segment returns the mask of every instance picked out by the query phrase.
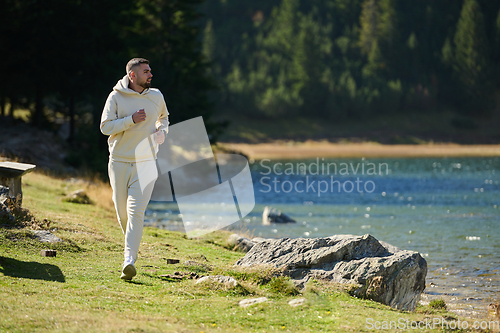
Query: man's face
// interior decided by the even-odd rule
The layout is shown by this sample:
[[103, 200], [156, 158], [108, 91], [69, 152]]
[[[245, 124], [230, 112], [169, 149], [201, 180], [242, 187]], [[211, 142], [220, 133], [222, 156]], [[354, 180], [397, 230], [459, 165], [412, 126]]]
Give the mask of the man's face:
[[145, 89], [150, 88], [151, 86], [151, 80], [153, 76], [149, 64], [140, 64], [138, 68], [133, 71], [135, 75], [134, 80], [135, 83], [141, 87]]

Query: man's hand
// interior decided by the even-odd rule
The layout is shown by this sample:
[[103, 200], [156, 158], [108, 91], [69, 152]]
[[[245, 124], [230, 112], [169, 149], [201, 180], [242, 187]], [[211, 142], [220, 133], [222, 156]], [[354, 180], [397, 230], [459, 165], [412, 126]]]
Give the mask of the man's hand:
[[162, 130], [157, 130], [155, 133], [155, 142], [160, 145], [165, 141], [165, 132]]
[[134, 123], [139, 123], [143, 121], [145, 121], [146, 117], [146, 113], [145, 113], [144, 109], [139, 109], [141, 110], [136, 111], [132, 116]]

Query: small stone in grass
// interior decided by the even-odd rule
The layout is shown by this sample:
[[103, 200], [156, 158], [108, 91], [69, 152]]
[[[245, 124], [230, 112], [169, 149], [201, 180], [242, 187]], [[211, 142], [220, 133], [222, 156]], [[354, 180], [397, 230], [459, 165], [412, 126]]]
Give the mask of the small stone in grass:
[[266, 297], [259, 297], [261, 298], [245, 299], [239, 302], [239, 306], [242, 307], [247, 307], [256, 304], [260, 303], [265, 302], [268, 300]]
[[237, 279], [236, 281], [233, 277], [227, 276], [217, 275], [215, 276], [205, 276], [199, 279], [196, 283], [197, 284], [204, 283], [210, 281], [211, 281], [224, 285], [226, 288], [231, 289], [235, 288], [238, 284]]
[[293, 307], [295, 307], [299, 306], [304, 305], [306, 301], [305, 298], [301, 298], [297, 299], [294, 299], [288, 302], [289, 305]]
[[44, 249], [45, 250], [41, 250], [41, 256], [46, 257], [56, 257], [56, 252], [57, 254], [56, 250]]
[[167, 264], [177, 264], [181, 261], [179, 259], [167, 259]]

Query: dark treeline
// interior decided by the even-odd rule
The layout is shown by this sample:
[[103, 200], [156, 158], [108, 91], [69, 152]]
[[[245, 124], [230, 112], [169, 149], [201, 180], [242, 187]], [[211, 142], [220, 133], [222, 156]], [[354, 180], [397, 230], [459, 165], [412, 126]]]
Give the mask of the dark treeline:
[[495, 107], [495, 94], [500, 85], [500, 0], [421, 0], [417, 1], [397, 0], [239, 0], [208, 0], [201, 5], [205, 16], [203, 36], [203, 53], [213, 64], [210, 69], [221, 87], [219, 98], [222, 110], [260, 117], [275, 117], [303, 115], [334, 119], [401, 112], [408, 110], [433, 111], [446, 109], [452, 110], [465, 119], [474, 115], [490, 116]]
[[213, 81], [207, 74], [207, 65], [203, 60], [199, 38], [200, 32], [195, 23], [200, 20], [199, 5], [202, 0], [188, 0], [178, 1], [156, 0], [4, 0], [0, 2], [0, 44], [2, 56], [0, 69], [5, 79], [1, 81], [0, 98], [0, 128], [13, 122], [12, 110], [21, 108], [30, 109], [30, 122], [34, 127], [56, 130], [64, 121], [69, 129], [69, 141], [76, 149], [67, 156], [67, 161], [75, 166], [86, 165], [92, 169], [105, 173], [107, 152], [106, 139], [99, 131], [99, 123], [104, 102], [118, 79], [123, 77], [127, 61], [133, 57], [143, 57], [150, 60], [154, 76], [152, 84], [163, 92], [174, 123], [197, 116], [204, 116], [208, 131], [214, 140], [221, 127], [211, 120], [213, 106], [206, 93], [215, 88]]

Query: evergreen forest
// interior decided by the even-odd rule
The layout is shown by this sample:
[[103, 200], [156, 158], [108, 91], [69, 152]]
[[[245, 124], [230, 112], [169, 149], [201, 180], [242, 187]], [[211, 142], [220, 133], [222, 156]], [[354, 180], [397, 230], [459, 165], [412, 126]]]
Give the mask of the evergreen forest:
[[463, 116], [489, 116], [495, 109], [495, 93], [500, 86], [500, 0], [423, 0], [415, 1], [393, 0], [271, 0], [264, 1], [207, 0], [201, 6], [204, 15], [202, 52], [211, 64], [209, 71], [215, 77], [220, 89], [216, 99], [223, 112], [270, 118], [304, 115], [334, 120], [417, 110], [424, 112], [438, 112], [443, 109], [450, 109]]

